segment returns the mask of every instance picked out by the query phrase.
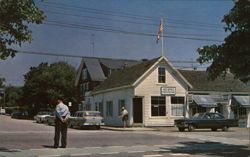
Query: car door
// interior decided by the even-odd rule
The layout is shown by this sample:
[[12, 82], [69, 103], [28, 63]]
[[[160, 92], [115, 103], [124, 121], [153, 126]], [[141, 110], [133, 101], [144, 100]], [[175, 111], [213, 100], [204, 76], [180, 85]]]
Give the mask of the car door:
[[199, 128], [210, 128], [211, 122], [211, 118], [209, 114], [205, 113], [204, 114], [201, 118], [199, 124]]
[[213, 115], [211, 116], [213, 120], [213, 124], [215, 125], [215, 128], [222, 128], [224, 125], [225, 121], [223, 117], [219, 114], [217, 113], [213, 113]]

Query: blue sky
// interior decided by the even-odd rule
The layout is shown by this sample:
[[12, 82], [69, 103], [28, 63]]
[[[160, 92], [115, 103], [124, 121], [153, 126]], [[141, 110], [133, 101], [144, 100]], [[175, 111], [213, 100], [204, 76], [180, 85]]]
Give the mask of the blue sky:
[[[216, 44], [220, 44], [226, 35], [223, 28], [224, 24], [221, 21], [224, 15], [233, 7], [234, 3], [232, 0], [54, 0], [38, 1], [35, 2], [44, 12], [47, 17], [43, 25], [31, 25], [34, 40], [30, 43], [26, 43], [16, 49], [24, 51], [45, 53], [62, 54], [81, 56], [89, 56], [113, 58], [140, 59], [145, 58], [149, 59], [159, 57], [161, 53], [161, 44], [156, 44], [156, 34], [158, 30], [161, 17], [164, 17], [164, 55], [171, 61], [194, 61], [198, 58], [197, 48], [205, 45]], [[0, 77], [5, 77], [8, 84], [19, 85], [23, 85], [23, 75], [28, 72], [30, 67], [36, 66], [42, 62], [47, 62], [51, 63], [63, 60], [78, 68], [80, 62], [80, 58], [39, 55], [19, 53], [15, 58], [10, 58], [4, 61], [0, 61]], [[175, 65], [179, 68], [189, 68], [193, 66], [198, 66], [201, 70], [205, 70], [205, 66], [200, 66], [194, 63], [192, 64], [179, 63]], [[93, 41], [94, 43], [94, 52], [93, 49]]]

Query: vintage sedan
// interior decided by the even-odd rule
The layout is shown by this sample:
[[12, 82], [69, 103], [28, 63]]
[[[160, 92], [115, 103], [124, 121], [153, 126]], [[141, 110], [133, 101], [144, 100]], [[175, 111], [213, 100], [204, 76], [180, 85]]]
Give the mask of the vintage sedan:
[[55, 125], [55, 112], [54, 111], [49, 113], [51, 114], [44, 119], [46, 119], [46, 123], [49, 125]]
[[42, 111], [38, 112], [38, 114], [34, 116], [34, 120], [38, 123], [42, 123], [46, 122], [46, 117], [50, 115], [50, 112], [46, 111]]
[[204, 129], [209, 128], [213, 131], [217, 131], [217, 129], [222, 129], [222, 131], [228, 131], [229, 127], [237, 127], [238, 125], [238, 120], [236, 119], [225, 119], [223, 115], [219, 113], [197, 113], [191, 118], [180, 119], [176, 119], [174, 122], [179, 131], [185, 131], [185, 129], [188, 129], [188, 131], [193, 131], [196, 129]]
[[18, 119], [29, 119], [29, 117], [30, 119], [29, 114], [27, 110], [14, 110], [11, 114], [11, 118]]
[[73, 128], [76, 127], [80, 128], [89, 127], [95, 127], [96, 129], [100, 129], [100, 126], [104, 125], [103, 117], [101, 116], [99, 111], [77, 111], [74, 115], [69, 118], [69, 124], [68, 122], [69, 127]]

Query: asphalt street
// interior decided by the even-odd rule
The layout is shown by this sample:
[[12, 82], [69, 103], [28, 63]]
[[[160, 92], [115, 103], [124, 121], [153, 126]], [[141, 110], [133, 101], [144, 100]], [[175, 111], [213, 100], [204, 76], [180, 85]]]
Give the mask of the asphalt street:
[[55, 127], [44, 124], [38, 124], [30, 120], [22, 120], [12, 119], [8, 116], [0, 115], [0, 157], [19, 156], [31, 157], [40, 156], [44, 156], [51, 157], [55, 156], [96, 157], [102, 156], [107, 157], [145, 157], [168, 156], [240, 156], [245, 157], [250, 156], [249, 141], [249, 133], [247, 129], [232, 129], [228, 132], [216, 131], [218, 132], [212, 132], [208, 130], [204, 130], [192, 132], [179, 132], [174, 128], [168, 128], [164, 127], [155, 129], [158, 131], [144, 131], [140, 130], [136, 131], [104, 130], [91, 130], [69, 129], [68, 132], [68, 147], [65, 149], [52, 149], [53, 144], [54, 128]]

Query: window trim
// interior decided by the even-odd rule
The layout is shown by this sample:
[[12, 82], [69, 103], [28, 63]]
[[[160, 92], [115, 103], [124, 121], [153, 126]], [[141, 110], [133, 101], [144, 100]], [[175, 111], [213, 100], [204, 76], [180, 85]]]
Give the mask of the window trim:
[[[159, 118], [166, 117], [167, 116], [167, 112], [166, 109], [167, 111], [166, 97], [167, 96], [163, 96], [159, 95], [161, 96], [151, 96], [150, 99], [150, 111], [151, 109], [150, 117], [153, 118]], [[163, 105], [158, 103], [160, 102], [157, 103], [159, 104], [152, 104], [152, 97], [158, 97], [158, 102], [159, 100], [159, 97], [161, 97], [165, 99], [165, 104]], [[153, 113], [152, 110], [152, 106], [154, 105], [158, 105], [157, 109], [158, 107], [158, 115], [157, 116], [153, 116], [152, 113]], [[165, 114], [166, 115], [161, 116], [159, 110], [159, 106], [164, 106], [165, 108], [165, 112], [164, 110]]]

